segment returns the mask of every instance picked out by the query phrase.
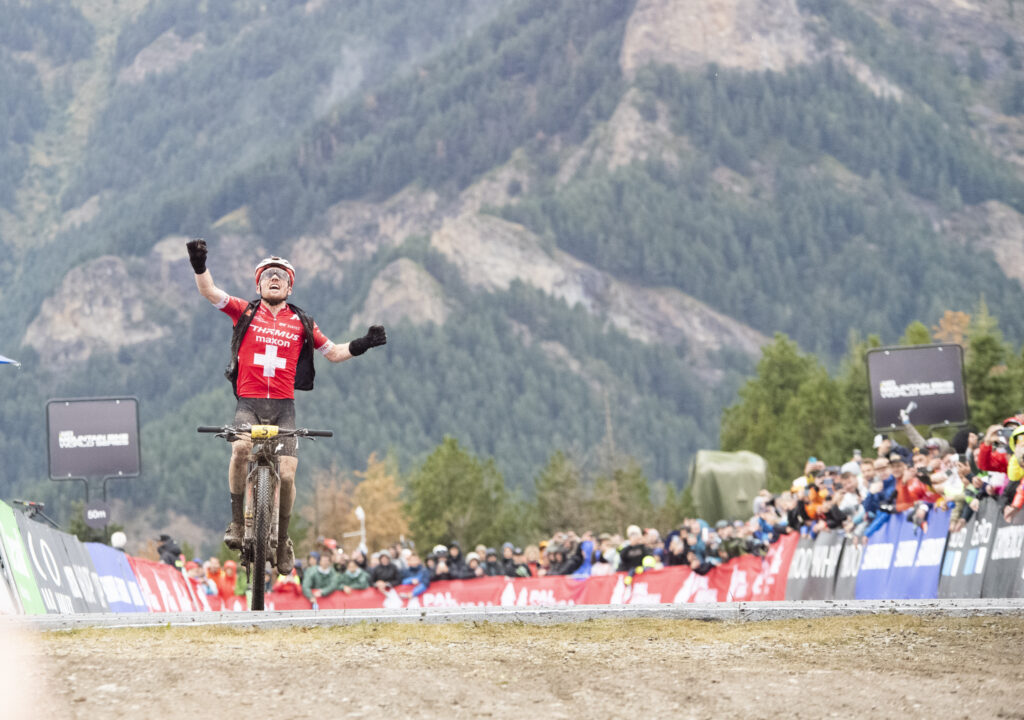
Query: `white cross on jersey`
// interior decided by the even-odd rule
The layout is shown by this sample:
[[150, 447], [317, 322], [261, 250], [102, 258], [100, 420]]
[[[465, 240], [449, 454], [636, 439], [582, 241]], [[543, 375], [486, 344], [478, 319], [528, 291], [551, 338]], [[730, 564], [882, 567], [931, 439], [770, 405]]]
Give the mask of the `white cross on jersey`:
[[287, 364], [286, 359], [277, 357], [277, 347], [274, 345], [266, 345], [263, 354], [255, 353], [253, 357], [253, 364], [263, 366], [263, 377], [274, 377], [277, 369], [284, 369]]

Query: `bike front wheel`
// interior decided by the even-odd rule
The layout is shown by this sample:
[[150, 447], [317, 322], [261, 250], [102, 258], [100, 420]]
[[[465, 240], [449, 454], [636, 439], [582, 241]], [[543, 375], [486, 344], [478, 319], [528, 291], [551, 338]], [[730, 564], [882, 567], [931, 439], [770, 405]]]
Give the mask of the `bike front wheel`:
[[254, 504], [255, 508], [254, 518], [255, 542], [253, 563], [252, 594], [252, 610], [264, 610], [265, 578], [271, 527], [272, 484], [271, 479], [271, 469], [266, 466], [258, 466], [257, 473]]

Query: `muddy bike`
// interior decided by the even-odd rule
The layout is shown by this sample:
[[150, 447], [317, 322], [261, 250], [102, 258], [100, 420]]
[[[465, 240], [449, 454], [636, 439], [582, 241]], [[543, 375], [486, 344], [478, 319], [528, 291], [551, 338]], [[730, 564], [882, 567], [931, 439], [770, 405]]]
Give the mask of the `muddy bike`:
[[239, 426], [201, 426], [196, 429], [201, 433], [211, 433], [230, 442], [237, 439], [251, 438], [252, 443], [249, 456], [244, 498], [244, 530], [241, 562], [252, 589], [252, 610], [264, 610], [265, 576], [267, 558], [276, 558], [280, 502], [279, 453], [283, 446], [281, 439], [288, 437], [333, 437], [332, 431], [301, 429], [282, 429], [275, 425], [246, 425]]

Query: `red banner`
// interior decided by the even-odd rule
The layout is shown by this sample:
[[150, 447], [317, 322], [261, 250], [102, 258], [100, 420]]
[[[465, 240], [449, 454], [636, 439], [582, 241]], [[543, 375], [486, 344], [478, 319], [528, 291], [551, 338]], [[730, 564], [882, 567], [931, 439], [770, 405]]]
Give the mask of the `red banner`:
[[[504, 604], [502, 600], [509, 589], [513, 587], [513, 580], [497, 575], [496, 577], [484, 577], [468, 580], [439, 581], [430, 584], [427, 590], [417, 597], [409, 599], [404, 606], [412, 608], [496, 606]], [[389, 596], [386, 601], [384, 607], [403, 607], [395, 604], [396, 596]], [[397, 592], [412, 592], [412, 586], [401, 586]]]
[[[769, 565], [762, 559], [754, 556], [742, 556], [714, 569], [704, 577], [695, 573], [688, 567], [670, 567], [647, 571], [629, 578], [623, 573], [595, 577], [549, 576], [537, 578], [518, 578], [488, 577], [462, 581], [441, 581], [433, 583], [420, 596], [406, 600], [400, 595], [412, 591], [412, 586], [401, 586], [385, 594], [373, 589], [353, 592], [348, 595], [337, 591], [317, 602], [320, 609], [463, 607], [483, 606], [530, 607], [587, 604], [646, 604], [739, 601], [754, 600], [754, 591]], [[302, 595], [297, 585], [277, 587], [268, 597], [267, 608], [279, 610], [308, 609], [312, 606]]]
[[151, 612], [179, 612], [198, 611], [204, 609], [196, 600], [181, 571], [174, 567], [165, 564], [129, 556], [128, 560], [137, 579], [140, 589]]
[[[354, 590], [348, 594], [342, 591], [336, 591], [327, 596], [317, 599], [318, 609], [379, 609], [384, 607], [387, 596], [374, 588], [363, 590]], [[265, 605], [268, 610], [283, 610], [310, 609], [313, 605], [303, 596], [300, 585], [293, 583], [279, 583], [266, 597]], [[398, 601], [397, 607], [405, 607], [400, 598], [392, 590], [392, 594]]]
[[535, 578], [505, 578], [506, 585], [500, 597], [500, 605], [508, 607], [555, 606], [574, 605], [586, 602], [583, 598], [592, 579], [553, 575]]
[[751, 555], [743, 555], [713, 569], [707, 576], [709, 588], [715, 590], [715, 597], [700, 595], [701, 599], [696, 601], [741, 602], [751, 600], [754, 586], [765, 565], [765, 561], [759, 557]]
[[586, 604], [657, 604], [674, 602], [675, 598], [686, 579], [692, 572], [688, 567], [674, 566], [655, 570], [648, 570], [630, 577], [620, 573], [588, 579], [581, 603]]
[[[413, 591], [411, 586], [402, 586], [385, 594], [373, 589], [345, 593], [337, 591], [317, 602], [320, 609], [465, 607], [482, 606], [527, 607], [590, 604], [635, 604], [737, 602], [784, 599], [786, 579], [799, 536], [791, 533], [772, 545], [766, 558], [744, 555], [714, 568], [705, 575], [699, 575], [686, 566], [676, 566], [643, 572], [630, 578], [621, 573], [583, 578], [568, 576], [550, 576], [531, 578], [488, 577], [462, 581], [443, 581], [432, 583], [426, 592], [415, 598], [405, 599], [400, 595]], [[280, 585], [267, 597], [267, 608], [279, 610], [308, 609], [312, 606], [302, 595], [298, 585]]]
[[[207, 594], [206, 581], [192, 578], [186, 575], [185, 579], [194, 605], [198, 606], [201, 611], [221, 611], [227, 609], [224, 605], [222, 598], [218, 595]], [[241, 598], [242, 602], [241, 609], [245, 609], [245, 598]]]
[[769, 547], [769, 551], [765, 561], [763, 571], [759, 574], [754, 583], [751, 600], [760, 601], [778, 600], [785, 600], [786, 583], [791, 563], [800, 537], [799, 533], [791, 533], [783, 536]]

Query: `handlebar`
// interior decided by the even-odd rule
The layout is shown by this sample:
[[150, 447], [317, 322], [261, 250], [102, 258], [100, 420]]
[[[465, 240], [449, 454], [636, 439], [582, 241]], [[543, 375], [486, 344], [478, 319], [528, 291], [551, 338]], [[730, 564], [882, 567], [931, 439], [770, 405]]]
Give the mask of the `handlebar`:
[[[277, 431], [277, 436], [318, 437], [328, 438], [333, 436], [333, 431], [327, 430], [312, 430], [304, 428], [289, 429], [279, 428]], [[196, 432], [203, 433], [208, 433], [222, 435], [235, 435], [248, 434], [251, 430], [247, 427], [221, 426], [198, 426]]]

